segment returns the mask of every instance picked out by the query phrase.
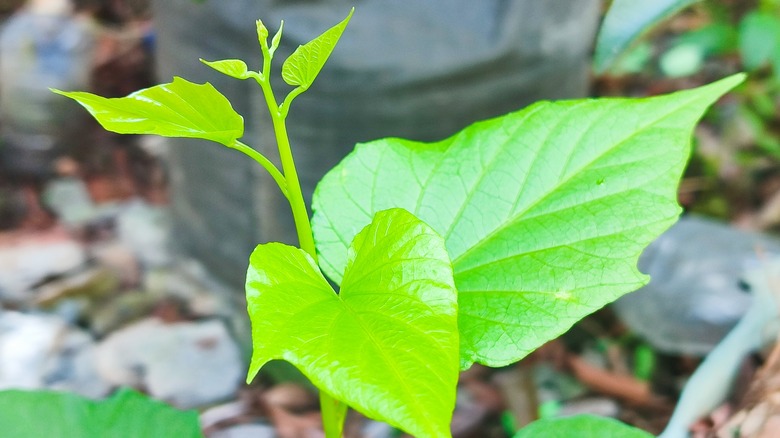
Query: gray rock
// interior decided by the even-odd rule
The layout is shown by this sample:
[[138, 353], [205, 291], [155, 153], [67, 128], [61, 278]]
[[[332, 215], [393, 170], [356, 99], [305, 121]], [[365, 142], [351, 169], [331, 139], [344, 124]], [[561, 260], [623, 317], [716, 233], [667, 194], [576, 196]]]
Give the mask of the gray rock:
[[780, 255], [780, 241], [772, 236], [739, 230], [714, 220], [695, 216], [685, 216], [645, 250], [639, 261], [640, 270], [650, 275], [651, 281], [647, 286], [616, 301], [613, 306], [620, 318], [633, 330], [645, 338], [657, 349], [674, 354], [705, 355], [726, 335], [747, 310], [752, 296], [740, 288], [740, 278], [747, 268], [759, 263], [759, 251]]
[[150, 395], [184, 409], [192, 408], [220, 401], [233, 396], [245, 376], [245, 367], [241, 359], [239, 348], [230, 336], [223, 323], [217, 320], [166, 324], [155, 318], [148, 318], [111, 334], [97, 346], [97, 368], [103, 378], [117, 386], [122, 385], [145, 389]]
[[210, 438], [276, 438], [277, 436], [275, 430], [272, 426], [264, 424], [242, 424], [218, 431], [210, 435]]

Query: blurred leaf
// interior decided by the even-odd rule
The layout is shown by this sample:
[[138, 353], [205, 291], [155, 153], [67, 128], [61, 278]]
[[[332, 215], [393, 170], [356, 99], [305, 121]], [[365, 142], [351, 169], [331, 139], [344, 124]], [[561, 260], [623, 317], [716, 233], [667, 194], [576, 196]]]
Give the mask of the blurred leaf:
[[635, 74], [643, 71], [653, 54], [653, 46], [649, 43], [645, 42], [641, 42], [628, 50], [625, 55], [618, 59], [615, 65], [610, 71], [616, 75]]
[[703, 64], [704, 58], [704, 53], [701, 47], [690, 44], [682, 44], [674, 47], [663, 54], [660, 59], [660, 68], [664, 75], [668, 77], [679, 77], [688, 76], [699, 72]]
[[52, 91], [75, 100], [90, 112], [106, 130], [123, 134], [153, 134], [170, 137], [202, 138], [224, 144], [228, 146], [243, 135], [243, 118], [234, 111], [229, 101], [210, 84], [196, 84], [175, 76], [173, 83], [163, 84], [137, 91], [125, 97], [119, 98], [106, 98], [85, 92], [67, 92], [56, 90]]
[[705, 56], [719, 55], [733, 53], [738, 50], [738, 32], [733, 26], [723, 23], [713, 23], [695, 30], [684, 33], [677, 38], [675, 45], [693, 45], [699, 47]]
[[588, 415], [578, 415], [573, 417], [542, 419], [534, 422], [519, 431], [513, 438], [563, 437], [570, 438], [653, 438], [650, 433], [625, 424], [613, 419]]
[[602, 74], [608, 71], [642, 35], [661, 22], [682, 9], [695, 3], [700, 0], [614, 0], [603, 21], [597, 40], [594, 58], [594, 71], [598, 74]]
[[635, 348], [633, 356], [634, 358], [634, 376], [638, 379], [644, 381], [650, 381], [655, 370], [656, 364], [656, 358], [655, 353], [649, 345], [645, 343], [641, 343]]
[[86, 438], [122, 437], [133, 438], [137, 437], [152, 438], [199, 438], [203, 436], [200, 429], [198, 413], [194, 411], [180, 411], [164, 403], [150, 399], [130, 389], [121, 389], [110, 398], [102, 401], [95, 401], [73, 394], [62, 392], [13, 390], [0, 392], [0, 425], [2, 425], [2, 436], [17, 438], [69, 438], [73, 437]]
[[773, 59], [774, 56], [779, 55], [778, 50], [780, 43], [780, 19], [775, 15], [754, 11], [744, 16], [739, 25], [739, 46], [743, 64], [747, 69], [752, 70], [758, 69]]

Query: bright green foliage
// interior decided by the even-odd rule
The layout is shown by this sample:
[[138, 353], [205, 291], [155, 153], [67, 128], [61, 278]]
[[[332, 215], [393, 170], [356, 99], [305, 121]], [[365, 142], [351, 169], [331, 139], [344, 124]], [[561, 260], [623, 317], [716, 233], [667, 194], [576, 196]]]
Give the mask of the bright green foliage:
[[614, 419], [585, 415], [580, 415], [571, 417], [537, 420], [515, 434], [514, 438], [562, 437], [591, 438], [650, 438], [654, 437], [647, 432], [624, 424]]
[[246, 79], [252, 77], [252, 75], [244, 61], [236, 59], [232, 59], [215, 61], [208, 61], [201, 59], [201, 62], [219, 72], [231, 77], [239, 79]]
[[354, 7], [345, 19], [313, 40], [297, 48], [285, 61], [282, 67], [282, 77], [287, 84], [300, 87], [306, 89], [311, 85], [329, 57], [336, 45], [353, 14]]
[[67, 92], [56, 90], [52, 91], [75, 100], [90, 112], [105, 129], [122, 134], [153, 134], [171, 137], [203, 138], [230, 146], [243, 135], [243, 118], [234, 111], [229, 101], [210, 84], [196, 84], [175, 76], [172, 83], [159, 85], [138, 91], [121, 98], [106, 98], [85, 92]]
[[16, 390], [0, 392], [0, 435], [5, 437], [24, 438], [65, 438], [74, 437], [89, 438], [120, 437], [169, 438], [202, 438], [197, 411], [179, 411], [164, 403], [152, 400], [132, 390], [123, 389], [104, 401], [95, 401], [65, 392], [35, 391], [22, 391]]
[[406, 211], [395, 209], [377, 213], [373, 221], [355, 237], [348, 251], [340, 295], [335, 293], [320, 272], [312, 258], [300, 249], [278, 243], [259, 245], [251, 255], [247, 281], [247, 299], [253, 334], [253, 356], [249, 372], [250, 381], [264, 364], [273, 359], [284, 359], [295, 365], [323, 391], [368, 415], [401, 428], [416, 436], [433, 437], [449, 436], [449, 424], [454, 407], [458, 368], [457, 302], [450, 264], [442, 237]]
[[678, 11], [699, 1], [700, 0], [613, 0], [612, 4], [606, 15], [597, 39], [593, 65], [596, 73], [601, 74], [609, 70], [628, 49], [636, 41], [646, 32], [659, 22], [671, 16]]
[[[739, 26], [739, 44], [743, 65], [750, 70], [759, 68], [771, 62], [776, 68], [780, 67], [780, 18], [775, 14], [757, 11], [753, 11], [742, 19]], [[780, 72], [775, 73], [780, 77]]]
[[340, 281], [348, 260], [347, 242], [381, 210], [398, 206], [412, 212], [444, 237], [453, 266], [458, 293], [462, 368], [475, 361], [495, 367], [515, 362], [545, 342], [564, 332], [577, 320], [647, 282], [635, 267], [640, 251], [675, 221], [680, 211], [676, 201], [677, 184], [687, 160], [692, 129], [706, 108], [744, 78], [739, 74], [704, 87], [653, 98], [588, 100], [538, 103], [522, 111], [473, 125], [451, 138], [430, 145], [391, 138], [361, 145], [325, 177], [315, 191], [313, 227], [322, 268], [334, 281]]

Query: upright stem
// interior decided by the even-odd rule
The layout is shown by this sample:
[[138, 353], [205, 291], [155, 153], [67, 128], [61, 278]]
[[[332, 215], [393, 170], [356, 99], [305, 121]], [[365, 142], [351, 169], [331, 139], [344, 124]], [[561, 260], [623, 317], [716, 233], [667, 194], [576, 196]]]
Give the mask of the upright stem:
[[326, 438], [341, 438], [343, 433], [343, 428], [347, 412], [347, 405], [333, 398], [323, 391], [320, 391], [320, 402], [323, 421], [323, 426]]
[[316, 262], [317, 256], [307, 209], [302, 193], [298, 176], [288, 138], [284, 119], [279, 116], [272, 116], [275, 133], [284, 175], [287, 186], [287, 196], [291, 207], [300, 247], [312, 257]]
[[[261, 44], [264, 58], [263, 74], [254, 77], [260, 85], [271, 116], [282, 166], [282, 171], [286, 189], [286, 196], [290, 204], [300, 247], [317, 262], [317, 256], [309, 216], [303, 196], [288, 137], [285, 120], [292, 99], [303, 91], [294, 93], [286, 99], [281, 110], [275, 99], [269, 80], [271, 56], [267, 44]], [[348, 406], [323, 391], [320, 391], [320, 400], [323, 423], [326, 438], [342, 438], [343, 428]]]

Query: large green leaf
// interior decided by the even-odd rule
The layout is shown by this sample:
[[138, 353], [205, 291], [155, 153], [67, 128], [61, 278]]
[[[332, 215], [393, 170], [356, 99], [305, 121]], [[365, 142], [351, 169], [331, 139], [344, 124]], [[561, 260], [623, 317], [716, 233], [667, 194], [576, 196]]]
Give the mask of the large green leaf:
[[654, 98], [587, 100], [538, 103], [522, 111], [476, 124], [448, 139], [430, 145], [392, 138], [361, 145], [323, 178], [315, 191], [313, 227], [322, 270], [338, 283], [347, 264], [347, 243], [380, 210], [399, 206], [415, 214], [443, 236], [453, 265], [458, 293], [462, 367], [476, 361], [496, 367], [512, 363], [569, 328], [575, 321], [645, 283], [647, 278], [636, 270], [636, 261], [643, 248], [675, 221], [680, 211], [676, 201], [676, 187], [687, 160], [692, 128], [708, 106], [744, 78], [736, 75], [705, 87]]
[[274, 359], [284, 359], [295, 365], [322, 390], [373, 418], [388, 422], [416, 436], [435, 437], [449, 436], [449, 423], [454, 407], [458, 368], [457, 300], [450, 264], [443, 239], [426, 225], [406, 211], [397, 209], [377, 213], [372, 223], [356, 236], [350, 248], [340, 295], [335, 293], [320, 272], [312, 258], [300, 249], [276, 243], [259, 245], [251, 255], [247, 281], [247, 298], [252, 327], [254, 352], [249, 372], [250, 380], [267, 361]]
[[354, 12], [354, 7], [345, 19], [322, 34], [313, 40], [305, 44], [298, 47], [283, 64], [282, 69], [282, 77], [287, 84], [295, 86], [299, 86], [305, 89], [311, 85], [319, 73], [335, 47]]
[[95, 437], [134, 438], [138, 437], [151, 438], [189, 438], [202, 437], [197, 411], [179, 411], [164, 403], [150, 399], [132, 390], [122, 389], [107, 400], [95, 401], [72, 394], [63, 392], [13, 390], [0, 392], [0, 435], [5, 437], [24, 438], [68, 438], [73, 437], [88, 438]]
[[237, 139], [243, 135], [243, 118], [235, 112], [227, 99], [210, 84], [196, 84], [175, 76], [172, 83], [163, 84], [141, 90], [121, 98], [106, 98], [85, 92], [67, 92], [56, 90], [51, 90], [75, 100], [89, 111], [106, 130], [124, 134], [153, 134], [172, 137], [200, 138], [210, 140], [230, 146]]
[[573, 417], [546, 419], [535, 421], [515, 434], [514, 438], [560, 437], [575, 438], [653, 438], [651, 434], [647, 432], [622, 423], [614, 419], [587, 415], [579, 415]]
[[612, 4], [605, 17], [598, 35], [594, 58], [594, 70], [599, 74], [603, 73], [610, 69], [621, 56], [626, 53], [629, 47], [651, 28], [680, 10], [695, 3], [700, 0], [613, 0]]

